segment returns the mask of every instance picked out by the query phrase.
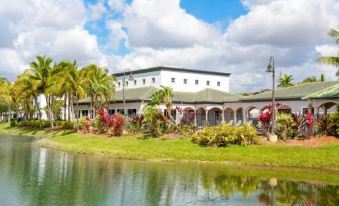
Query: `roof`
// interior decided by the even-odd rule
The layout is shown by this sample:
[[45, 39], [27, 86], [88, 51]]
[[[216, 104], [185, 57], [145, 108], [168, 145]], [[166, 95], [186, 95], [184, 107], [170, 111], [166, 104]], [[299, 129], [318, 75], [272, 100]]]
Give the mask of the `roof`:
[[[213, 89], [208, 88], [197, 92], [179, 92], [173, 91], [173, 102], [196, 103], [215, 103], [234, 102], [239, 100], [240, 96], [228, 93]], [[158, 88], [151, 86], [149, 87], [135, 88], [125, 89], [125, 101], [133, 101], [150, 100], [152, 95]], [[122, 90], [118, 90], [114, 95], [111, 101], [123, 101]], [[84, 98], [86, 99], [79, 100], [79, 104], [89, 103], [91, 98]]]
[[[182, 68], [165, 66], [157, 66], [159, 67], [154, 67], [142, 69], [134, 70], [131, 72], [134, 74], [139, 74], [151, 72], [157, 71], [161, 71], [163, 70], [167, 71], [186, 72], [204, 74], [216, 75], [223, 76], [230, 76], [230, 73], [218, 72], [214, 71], [202, 70], [198, 70]], [[113, 74], [114, 76], [119, 77], [124, 75], [124, 72], [118, 72], [120, 73], [115, 73]]]
[[[339, 82], [339, 81], [327, 81], [325, 82], [314, 82], [299, 84], [295, 86], [284, 88], [278, 88], [275, 93], [275, 95], [276, 99], [280, 100], [293, 99], [300, 99], [311, 94], [332, 86], [338, 84]], [[271, 91], [267, 91], [259, 94], [247, 96], [240, 97], [240, 101], [254, 101], [267, 100], [271, 100], [272, 98], [272, 93]]]
[[339, 98], [339, 83], [338, 83], [334, 85], [323, 89], [319, 91], [313, 93], [302, 98], [303, 99], [324, 99]]

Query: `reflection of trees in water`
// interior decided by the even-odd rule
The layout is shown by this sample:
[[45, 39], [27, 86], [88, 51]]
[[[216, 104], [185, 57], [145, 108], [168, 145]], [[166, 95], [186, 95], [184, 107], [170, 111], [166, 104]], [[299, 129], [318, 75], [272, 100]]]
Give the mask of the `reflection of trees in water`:
[[235, 194], [240, 194], [245, 198], [251, 198], [256, 197], [258, 201], [264, 205], [276, 205], [280, 203], [290, 205], [339, 205], [338, 196], [339, 186], [315, 184], [310, 184], [303, 182], [279, 180], [274, 184], [270, 181], [256, 176], [238, 175], [233, 172], [215, 167], [198, 165], [189, 166], [189, 164], [165, 164], [109, 160], [93, 158], [89, 156], [79, 156], [48, 150], [44, 153], [41, 149], [31, 146], [18, 146], [14, 144], [10, 144], [0, 150], [1, 161], [6, 167], [0, 167], [0, 174], [11, 174], [11, 177], [15, 178], [22, 197], [27, 205], [137, 205], [171, 205], [187, 203], [195, 204], [197, 200], [207, 200], [211, 195], [228, 199]]

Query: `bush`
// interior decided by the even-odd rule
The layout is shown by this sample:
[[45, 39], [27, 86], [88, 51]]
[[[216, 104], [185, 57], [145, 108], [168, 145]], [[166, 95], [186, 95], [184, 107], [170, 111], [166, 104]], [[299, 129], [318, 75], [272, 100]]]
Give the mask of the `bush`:
[[112, 127], [113, 131], [112, 131], [114, 136], [121, 136], [123, 134], [124, 124], [124, 119], [123, 115], [119, 114], [121, 113], [116, 113], [111, 117], [112, 119]]
[[11, 119], [10, 123], [10, 127], [16, 127], [18, 123], [16, 119]]
[[142, 131], [142, 127], [145, 122], [144, 119], [144, 115], [135, 115], [131, 116], [128, 120], [127, 129], [128, 133], [132, 134], [136, 134], [141, 132]]
[[339, 135], [339, 112], [337, 112], [330, 115], [330, 124], [329, 126], [332, 132], [332, 135], [334, 135], [338, 137]]
[[258, 136], [255, 128], [249, 124], [244, 124], [236, 128], [236, 136], [237, 138], [236, 143], [244, 146], [252, 144], [257, 144], [259, 140], [259, 136]]
[[23, 128], [34, 128], [38, 129], [49, 128], [50, 126], [50, 122], [45, 120], [24, 120], [20, 122], [19, 122], [17, 126]]
[[200, 132], [196, 133], [193, 137], [192, 141], [197, 144], [205, 146], [222, 147], [227, 146], [230, 144], [237, 144], [241, 145], [256, 144], [259, 139], [255, 129], [251, 126], [249, 124], [245, 124], [241, 126], [231, 126], [227, 124], [215, 126], [205, 128]]
[[95, 119], [93, 124], [95, 132], [100, 133], [105, 133], [106, 131], [106, 127], [104, 123], [99, 115], [98, 114], [95, 118]]
[[288, 138], [293, 136], [293, 128], [292, 130], [293, 119], [291, 115], [290, 114], [282, 113], [280, 114], [278, 114], [276, 121], [277, 126], [275, 132], [277, 133], [278, 137], [284, 140], [287, 140]]

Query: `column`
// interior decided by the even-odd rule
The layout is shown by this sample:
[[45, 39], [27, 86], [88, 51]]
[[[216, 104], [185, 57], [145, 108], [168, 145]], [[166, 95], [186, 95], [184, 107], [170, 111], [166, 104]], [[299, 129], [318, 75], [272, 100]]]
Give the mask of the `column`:
[[242, 112], [243, 119], [243, 123], [247, 122], [246, 121], [246, 110], [243, 109]]
[[317, 116], [319, 113], [319, 107], [315, 107], [315, 114], [313, 115]]
[[197, 110], [194, 110], [194, 124], [196, 128], [197, 126]]
[[236, 111], [237, 110], [233, 111], [233, 125], [236, 125], [237, 121], [237, 117], [236, 113], [237, 115]]
[[220, 123], [224, 124], [225, 122], [225, 112], [222, 108], [222, 122]]
[[208, 125], [209, 125], [208, 120], [208, 110], [206, 108], [205, 113], [205, 124]]

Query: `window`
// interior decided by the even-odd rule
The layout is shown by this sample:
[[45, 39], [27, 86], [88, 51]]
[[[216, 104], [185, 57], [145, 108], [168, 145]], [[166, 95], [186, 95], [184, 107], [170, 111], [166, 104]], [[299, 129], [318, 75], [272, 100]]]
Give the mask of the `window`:
[[220, 86], [220, 82], [217, 82], [217, 86]]
[[207, 86], [210, 85], [210, 81], [206, 81], [206, 84]]
[[183, 83], [184, 81], [184, 84], [187, 84], [187, 79], [184, 79]]
[[199, 81], [197, 80], [195, 80], [195, 84], [198, 85]]
[[171, 82], [174, 83], [175, 83], [175, 78], [171, 78]]
[[147, 83], [146, 82], [145, 78], [144, 80], [143, 78], [143, 84]]
[[82, 115], [83, 116], [88, 116], [88, 110], [83, 110], [81, 111]]
[[117, 112], [123, 115], [124, 115], [124, 110], [122, 109], [117, 109]]
[[109, 115], [113, 115], [115, 112], [115, 110], [113, 109], [109, 109]]
[[121, 82], [118, 82], [118, 87], [120, 87], [121, 86]]
[[152, 79], [152, 83], [155, 83], [155, 78], [153, 77]]
[[136, 109], [128, 109], [128, 115], [135, 115], [137, 111]]
[[137, 80], [134, 80], [134, 85], [137, 85]]

